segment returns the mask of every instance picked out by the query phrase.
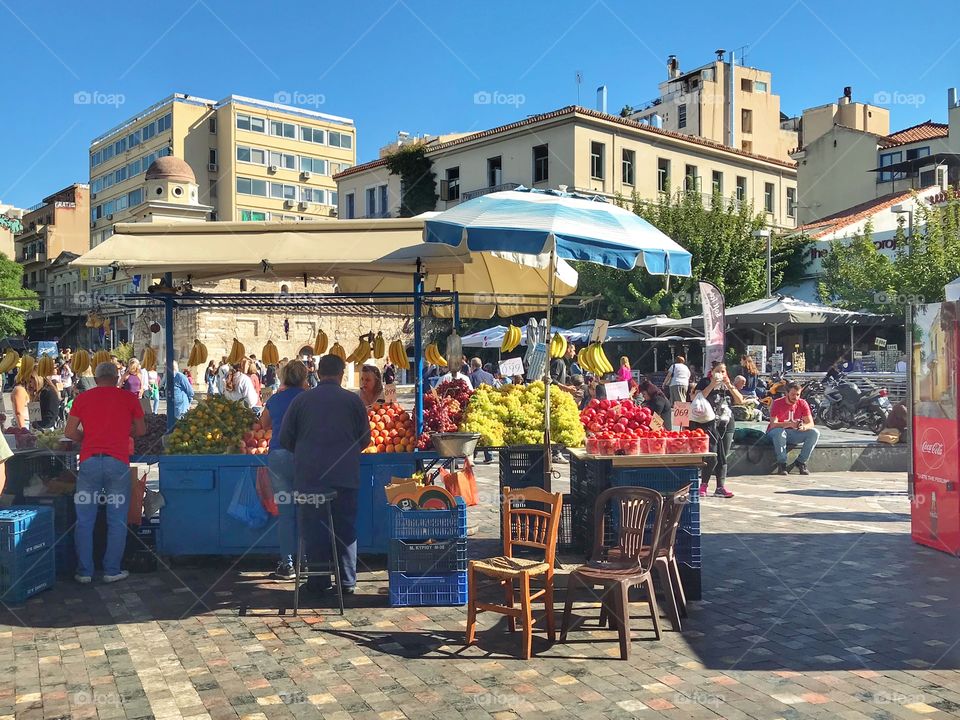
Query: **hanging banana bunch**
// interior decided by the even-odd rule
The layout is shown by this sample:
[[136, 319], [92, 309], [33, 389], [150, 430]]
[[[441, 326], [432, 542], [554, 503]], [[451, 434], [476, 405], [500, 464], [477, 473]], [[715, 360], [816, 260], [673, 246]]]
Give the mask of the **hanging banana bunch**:
[[436, 343], [430, 343], [426, 348], [424, 352], [424, 358], [431, 364], [441, 367], [447, 367], [447, 362], [440, 352]]
[[361, 365], [369, 359], [371, 355], [371, 350], [368, 336], [362, 336], [357, 346], [350, 355], [345, 358], [345, 362], [352, 362], [356, 364]]
[[4, 374], [16, 367], [20, 360], [20, 357], [17, 352], [9, 348], [0, 360], [0, 374]]
[[391, 342], [388, 351], [388, 358], [398, 369], [409, 370], [410, 365], [405, 348], [402, 341], [398, 339]]
[[[71, 362], [73, 372], [77, 375], [81, 375], [87, 371], [90, 367], [90, 355], [86, 350], [78, 349], [73, 355]], [[2, 362], [0, 362], [0, 367], [2, 367]]]
[[91, 366], [94, 371], [102, 363], [112, 361], [111, 354], [106, 350], [100, 350], [93, 354], [91, 361]]
[[380, 359], [384, 357], [386, 348], [385, 347], [385, 341], [382, 332], [378, 332], [374, 340], [373, 358]]
[[28, 355], [24, 355], [20, 362], [20, 367], [15, 380], [20, 383], [25, 383], [33, 373], [36, 362], [32, 356]]
[[554, 359], [565, 357], [567, 346], [567, 339], [559, 333], [555, 333], [550, 342], [550, 357]]
[[326, 353], [328, 346], [328, 338], [325, 332], [320, 328], [316, 337], [313, 348], [314, 354], [316, 356], [320, 356]]
[[155, 349], [148, 345], [144, 350], [141, 362], [141, 366], [148, 371], [155, 371], [157, 368], [157, 355]]
[[52, 376], [56, 371], [56, 367], [53, 358], [48, 355], [42, 355], [36, 363], [37, 371], [41, 378]]
[[243, 344], [236, 338], [234, 338], [227, 361], [231, 365], [239, 363], [246, 355], [246, 350]]
[[504, 334], [504, 337], [501, 346], [501, 352], [510, 352], [516, 348], [520, 343], [522, 335], [520, 329], [511, 323]]
[[346, 361], [346, 354], [344, 349], [338, 342], [334, 342], [333, 346], [329, 349], [329, 354], [339, 357], [342, 360]]
[[208, 355], [207, 348], [199, 339], [195, 339], [189, 355], [188, 364], [190, 366], [198, 366], [203, 364], [207, 361]]
[[606, 356], [600, 343], [594, 343], [586, 348], [583, 356], [587, 362], [585, 366], [589, 371], [596, 375], [605, 375], [613, 372], [613, 368], [610, 362]]
[[269, 339], [262, 350], [262, 360], [265, 365], [278, 365], [280, 360], [278, 350], [274, 343]]

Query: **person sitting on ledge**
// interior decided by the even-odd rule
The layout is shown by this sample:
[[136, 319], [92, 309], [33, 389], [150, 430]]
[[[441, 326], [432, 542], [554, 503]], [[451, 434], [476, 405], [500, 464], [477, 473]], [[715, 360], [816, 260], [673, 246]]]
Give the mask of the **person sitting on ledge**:
[[[802, 475], [809, 475], [807, 464], [820, 436], [819, 430], [815, 428], [811, 410], [806, 400], [800, 398], [801, 386], [796, 382], [789, 382], [785, 389], [785, 396], [776, 399], [770, 409], [770, 422], [767, 429], [767, 436], [771, 441], [777, 454], [777, 475], [787, 475], [795, 466]], [[788, 468], [787, 463], [787, 444], [801, 444], [802, 448], [796, 461]]]

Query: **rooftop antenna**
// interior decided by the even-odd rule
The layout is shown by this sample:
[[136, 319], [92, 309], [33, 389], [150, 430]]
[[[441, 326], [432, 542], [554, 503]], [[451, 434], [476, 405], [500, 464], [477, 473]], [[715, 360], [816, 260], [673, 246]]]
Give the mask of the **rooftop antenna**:
[[740, 59], [740, 66], [747, 66], [747, 51], [750, 46], [748, 45], [742, 45], [738, 50], [738, 55]]
[[582, 72], [580, 71], [576, 71], [575, 78], [577, 89], [577, 106], [580, 106], [580, 87], [582, 83], [583, 79]]

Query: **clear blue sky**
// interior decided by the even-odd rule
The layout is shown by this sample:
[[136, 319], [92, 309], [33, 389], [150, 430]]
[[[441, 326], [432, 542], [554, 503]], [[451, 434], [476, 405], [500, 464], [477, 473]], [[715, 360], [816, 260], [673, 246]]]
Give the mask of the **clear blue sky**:
[[[368, 160], [400, 130], [416, 133], [474, 131], [577, 102], [576, 72], [582, 73], [581, 104], [593, 108], [598, 84], [609, 86], [609, 111], [616, 112], [625, 104], [640, 105], [656, 96], [668, 53], [678, 55], [683, 70], [711, 61], [714, 49], [747, 47], [747, 63], [774, 72], [773, 87], [788, 114], [837, 99], [845, 85], [852, 85], [855, 99], [873, 102], [876, 93], [889, 93], [892, 130], [928, 119], [946, 120], [946, 88], [960, 83], [960, 7], [954, 1], [931, 6], [884, 0], [870, 3], [827, 0], [649, 3], [636, 0], [566, 0], [488, 3], [417, 0], [289, 3], [199, 0], [74, 3], [0, 0], [4, 48], [4, 100], [0, 114], [0, 138], [4, 152], [0, 183], [0, 202], [29, 206], [68, 183], [88, 180], [87, 151], [90, 139], [174, 91], [219, 99], [231, 93], [272, 100], [278, 93], [299, 93], [306, 102], [324, 100], [319, 110], [355, 119], [358, 129], [358, 161]], [[499, 93], [500, 104], [476, 104], [477, 92]], [[98, 104], [76, 104], [75, 93], [98, 93]]]

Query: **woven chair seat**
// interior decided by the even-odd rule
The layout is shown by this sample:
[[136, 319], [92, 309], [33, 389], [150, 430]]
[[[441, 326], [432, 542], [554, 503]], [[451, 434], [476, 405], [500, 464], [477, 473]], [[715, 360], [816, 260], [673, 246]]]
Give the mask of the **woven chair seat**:
[[548, 563], [532, 559], [516, 558], [502, 556], [498, 557], [476, 560], [472, 563], [475, 571], [491, 576], [502, 577], [517, 577], [524, 573], [534, 576], [546, 573], [550, 567]]

